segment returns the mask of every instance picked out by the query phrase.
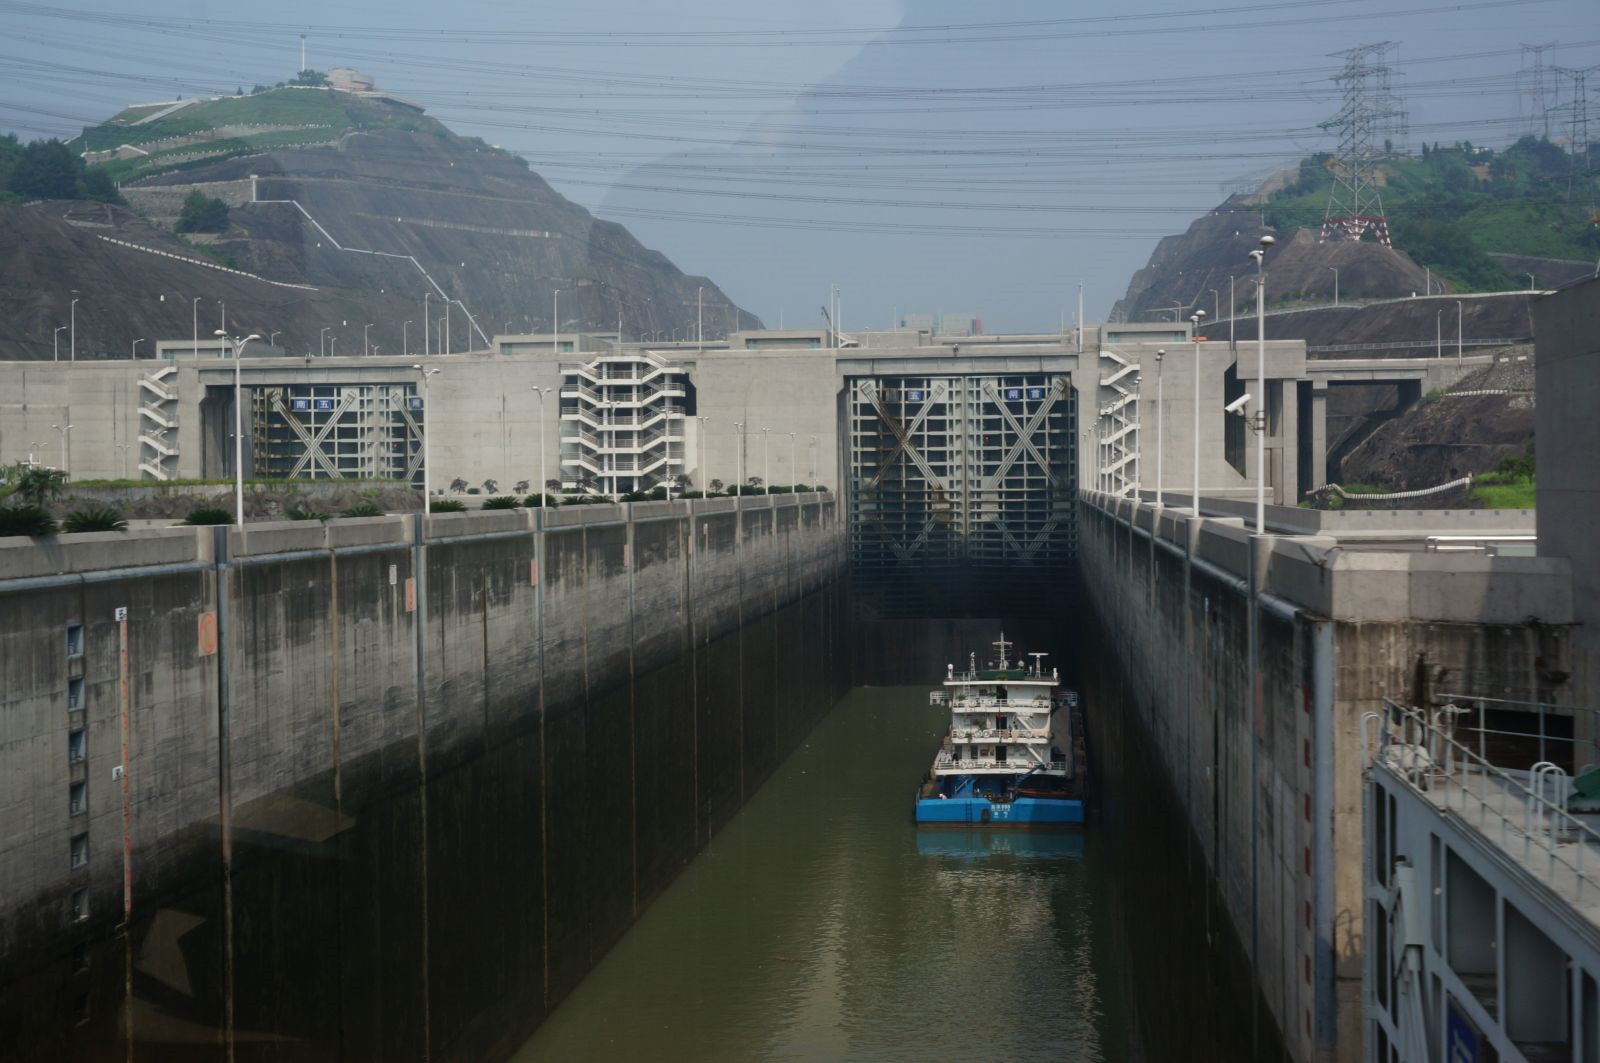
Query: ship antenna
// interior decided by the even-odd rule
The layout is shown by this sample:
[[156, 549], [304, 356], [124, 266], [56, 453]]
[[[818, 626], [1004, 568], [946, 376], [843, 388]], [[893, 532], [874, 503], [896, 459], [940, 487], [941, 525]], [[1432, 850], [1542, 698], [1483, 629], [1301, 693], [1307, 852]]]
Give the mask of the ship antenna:
[[1013, 644], [1006, 640], [1003, 631], [998, 641], [993, 643], [999, 651], [999, 667], [1002, 671], [1009, 666], [1008, 649]]
[[1037, 652], [1031, 652], [1027, 655], [1034, 658], [1034, 674], [1038, 675], [1042, 674], [1042, 659], [1048, 655], [1047, 653]]
[[976, 664], [976, 656], [975, 652], [969, 653], [969, 667], [972, 674], [976, 675], [978, 670]]

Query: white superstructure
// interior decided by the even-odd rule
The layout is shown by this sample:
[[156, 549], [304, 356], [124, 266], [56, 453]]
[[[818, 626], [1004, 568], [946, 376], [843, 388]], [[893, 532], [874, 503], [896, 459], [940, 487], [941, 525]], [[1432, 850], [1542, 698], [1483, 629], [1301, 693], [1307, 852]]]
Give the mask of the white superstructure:
[[1067, 762], [1053, 746], [1053, 717], [1058, 708], [1055, 694], [1060, 680], [1056, 670], [1044, 671], [1041, 652], [1028, 655], [1034, 658], [1031, 666], [1022, 661], [1011, 662], [1006, 655], [1011, 645], [1003, 636], [995, 643], [1000, 657], [987, 669], [979, 669], [975, 654], [970, 658], [968, 671], [958, 672], [950, 664], [942, 690], [930, 693], [930, 703], [949, 706], [951, 717], [950, 733], [933, 766], [936, 775], [1013, 775], [1024, 773], [1066, 775]]

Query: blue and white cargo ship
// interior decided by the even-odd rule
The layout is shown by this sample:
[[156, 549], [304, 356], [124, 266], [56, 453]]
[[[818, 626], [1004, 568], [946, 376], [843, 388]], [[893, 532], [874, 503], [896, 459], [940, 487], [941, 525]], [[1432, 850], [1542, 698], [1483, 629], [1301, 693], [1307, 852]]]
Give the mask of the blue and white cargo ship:
[[943, 689], [930, 693], [930, 703], [950, 708], [950, 728], [916, 799], [915, 818], [918, 825], [982, 825], [1025, 828], [1083, 826], [1086, 770], [1082, 720], [1075, 693], [1060, 690], [1057, 670], [1044, 668], [1042, 652], [1028, 654], [1032, 662], [1009, 660], [1010, 645], [1003, 636], [995, 644], [999, 656], [981, 669], [974, 653], [964, 673], [949, 664]]

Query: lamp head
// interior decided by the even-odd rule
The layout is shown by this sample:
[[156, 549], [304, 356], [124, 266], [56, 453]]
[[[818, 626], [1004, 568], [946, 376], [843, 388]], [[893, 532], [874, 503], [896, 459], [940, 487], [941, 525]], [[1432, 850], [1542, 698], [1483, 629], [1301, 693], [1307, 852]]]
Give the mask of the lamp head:
[[261, 337], [257, 334], [252, 333], [244, 338], [244, 342], [259, 340]]
[[1259, 241], [1260, 246], [1263, 251], [1269, 248], [1275, 244], [1275, 238], [1270, 235], [1263, 235]]
[[1162, 361], [1166, 353], [1164, 349], [1158, 349], [1155, 356], [1156, 360], [1158, 363]]
[[226, 335], [225, 330], [219, 329], [214, 331], [214, 335], [218, 337], [225, 337]]

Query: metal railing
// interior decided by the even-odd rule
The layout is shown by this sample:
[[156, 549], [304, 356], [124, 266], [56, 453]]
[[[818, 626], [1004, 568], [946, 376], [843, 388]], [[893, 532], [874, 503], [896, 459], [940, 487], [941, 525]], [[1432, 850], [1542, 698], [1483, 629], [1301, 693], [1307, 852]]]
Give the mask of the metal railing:
[[1030, 728], [1015, 727], [1002, 729], [988, 728], [953, 728], [949, 734], [953, 741], [1042, 741], [1049, 737], [1048, 731]]
[[[1516, 860], [1558, 894], [1583, 904], [1586, 889], [1595, 891], [1600, 864], [1600, 833], [1564, 808], [1572, 782], [1559, 766], [1542, 759], [1526, 771], [1495, 766], [1486, 758], [1481, 727], [1478, 752], [1455, 739], [1455, 719], [1468, 710], [1450, 701], [1430, 710], [1408, 707], [1385, 697], [1383, 712], [1367, 712], [1360, 718], [1362, 761], [1368, 768], [1383, 767], [1444, 812], [1453, 812], [1457, 819]], [[1597, 852], [1585, 857], [1591, 845]]]

